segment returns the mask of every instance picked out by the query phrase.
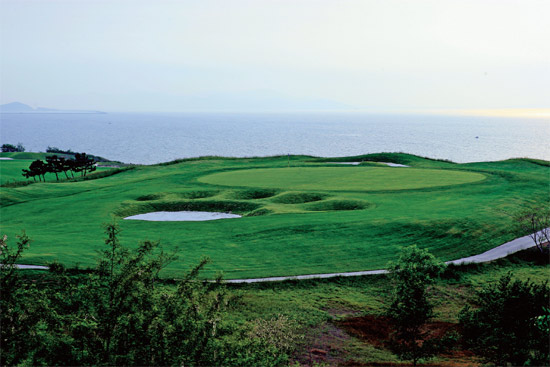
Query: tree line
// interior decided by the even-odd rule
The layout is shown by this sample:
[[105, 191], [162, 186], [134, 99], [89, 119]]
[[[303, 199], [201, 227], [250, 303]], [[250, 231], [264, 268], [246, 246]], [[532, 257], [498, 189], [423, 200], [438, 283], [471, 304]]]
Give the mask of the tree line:
[[76, 174], [82, 176], [86, 176], [87, 173], [92, 172], [96, 170], [96, 160], [85, 153], [75, 153], [73, 158], [68, 159], [62, 156], [53, 155], [46, 157], [46, 161], [36, 160], [31, 163], [28, 169], [23, 169], [22, 175], [26, 178], [33, 178], [35, 182], [37, 176], [40, 181], [45, 181], [45, 173], [54, 173], [58, 181], [59, 179], [59, 173], [64, 173], [67, 179], [69, 179], [69, 173], [73, 179]]
[[3, 152], [25, 152], [25, 150], [24, 146], [20, 143], [16, 144], [18, 145], [8, 144], [3, 144], [0, 148], [2, 153]]

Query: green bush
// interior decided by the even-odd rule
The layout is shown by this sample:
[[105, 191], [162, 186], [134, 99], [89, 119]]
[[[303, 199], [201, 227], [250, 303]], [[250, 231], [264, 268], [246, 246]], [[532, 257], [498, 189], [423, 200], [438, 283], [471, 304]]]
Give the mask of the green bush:
[[476, 309], [472, 309], [468, 306], [461, 311], [460, 317], [465, 343], [487, 362], [500, 366], [513, 365], [548, 365], [549, 361], [548, 333], [536, 326], [538, 318], [546, 314], [545, 309], [550, 303], [550, 289], [547, 283], [535, 284], [528, 281], [512, 280], [510, 273], [501, 278], [496, 284], [487, 286], [477, 292], [475, 301]]

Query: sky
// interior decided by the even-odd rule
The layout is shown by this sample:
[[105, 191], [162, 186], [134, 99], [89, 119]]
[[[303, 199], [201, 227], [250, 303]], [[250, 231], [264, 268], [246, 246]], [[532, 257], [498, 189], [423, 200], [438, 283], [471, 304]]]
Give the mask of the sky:
[[171, 112], [191, 110], [342, 110], [397, 111], [407, 110], [538, 109], [550, 107], [550, 1], [522, 0], [251, 0], [151, 1], [129, 0], [86, 0], [56, 1], [0, 0], [0, 104], [18, 101], [37, 107], [115, 111], [148, 111]]

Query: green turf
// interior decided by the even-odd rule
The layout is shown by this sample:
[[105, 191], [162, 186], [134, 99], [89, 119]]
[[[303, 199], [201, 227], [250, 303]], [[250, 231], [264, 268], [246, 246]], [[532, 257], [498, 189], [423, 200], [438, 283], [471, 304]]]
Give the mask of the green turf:
[[199, 178], [200, 182], [217, 185], [274, 188], [293, 190], [322, 190], [357, 191], [403, 190], [464, 184], [483, 180], [485, 175], [478, 173], [450, 170], [418, 169], [412, 168], [353, 167], [293, 167], [289, 168], [267, 169], [251, 169], [217, 173]]
[[[139, 167], [95, 180], [76, 182], [52, 182], [32, 184], [24, 187], [2, 187], [0, 201], [0, 232], [8, 235], [11, 241], [23, 228], [34, 241], [24, 257], [25, 263], [44, 264], [56, 259], [67, 265], [89, 266], [94, 264], [94, 256], [103, 246], [102, 224], [115, 220], [122, 226], [121, 239], [124, 244], [135, 245], [140, 239], [160, 240], [168, 250], [179, 248], [180, 257], [166, 269], [165, 276], [178, 276], [205, 255], [212, 259], [208, 277], [222, 270], [226, 278], [274, 276], [375, 269], [384, 267], [389, 260], [394, 260], [400, 247], [412, 244], [424, 247], [445, 260], [476, 254], [515, 238], [514, 218], [508, 214], [521, 208], [527, 203], [548, 201], [550, 168], [547, 162], [524, 160], [464, 164], [436, 161], [405, 154], [383, 154], [380, 160], [412, 165], [411, 169], [397, 168], [335, 167], [311, 157], [292, 155], [290, 171], [287, 157], [227, 159], [217, 157], [183, 160], [169, 164]], [[122, 217], [156, 210], [217, 210], [243, 214], [244, 218], [202, 222], [164, 222], [124, 221]], [[333, 182], [322, 186], [313, 179], [317, 173], [352, 173], [367, 169], [369, 180], [379, 174], [385, 176], [385, 186], [377, 190], [346, 186], [346, 182], [336, 189]], [[243, 185], [242, 172], [249, 174], [252, 181], [256, 172], [296, 172], [307, 167], [311, 185], [294, 188], [282, 184], [275, 182], [269, 187]], [[235, 173], [240, 185], [214, 184], [203, 182], [223, 173]], [[418, 189], [402, 179], [407, 172], [423, 173], [417, 177], [424, 187]], [[1, 170], [14, 161], [0, 161]], [[377, 160], [377, 155], [367, 156], [361, 160]]]

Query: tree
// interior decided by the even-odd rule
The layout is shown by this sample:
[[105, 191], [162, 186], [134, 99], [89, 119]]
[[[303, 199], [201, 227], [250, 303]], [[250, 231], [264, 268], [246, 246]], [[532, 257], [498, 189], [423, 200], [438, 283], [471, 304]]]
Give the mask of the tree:
[[47, 156], [46, 159], [46, 171], [49, 172], [54, 173], [56, 176], [57, 181], [59, 180], [58, 173], [63, 171], [63, 163], [57, 155], [53, 155], [51, 156]]
[[529, 235], [540, 252], [544, 254], [548, 254], [548, 248], [544, 248], [542, 244], [550, 242], [550, 207], [548, 203], [544, 205], [531, 207], [522, 211], [519, 215], [516, 216], [516, 221], [518, 224], [521, 231]]
[[25, 150], [24, 146], [20, 143], [18, 143], [17, 146], [15, 146], [11, 144], [3, 144], [1, 147], [1, 151], [4, 152], [24, 152]]
[[45, 177], [44, 176], [47, 171], [47, 168], [43, 161], [39, 160], [34, 160], [30, 165], [28, 171], [27, 169], [23, 169], [23, 176], [27, 178], [33, 177], [36, 181], [35, 177], [38, 176], [41, 181], [45, 181]]
[[81, 174], [86, 177], [86, 173], [95, 171], [96, 169], [95, 163], [96, 163], [95, 159], [90, 157], [85, 153], [76, 153], [75, 156], [75, 162], [74, 164], [78, 171], [82, 172]]
[[438, 349], [438, 340], [428, 338], [423, 328], [434, 315], [433, 306], [429, 301], [427, 295], [427, 288], [441, 272], [445, 266], [426, 250], [422, 250], [415, 246], [404, 248], [397, 263], [390, 263], [388, 266], [394, 290], [391, 303], [387, 311], [387, 316], [391, 319], [395, 330], [391, 338], [392, 351], [404, 360], [412, 360], [414, 367], [422, 359], [426, 359], [432, 357]]
[[533, 365], [549, 365], [548, 331], [540, 322], [548, 313], [548, 307], [550, 300], [550, 289], [547, 283], [535, 284], [528, 281], [513, 280], [509, 272], [495, 284], [488, 285], [476, 293], [475, 303], [478, 308], [473, 310], [468, 306], [462, 310], [459, 317], [465, 342], [487, 362], [500, 366], [505, 366], [509, 364], [516, 366], [528, 364]]

